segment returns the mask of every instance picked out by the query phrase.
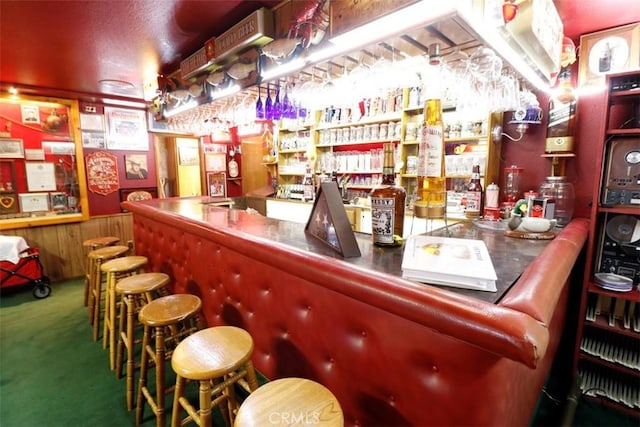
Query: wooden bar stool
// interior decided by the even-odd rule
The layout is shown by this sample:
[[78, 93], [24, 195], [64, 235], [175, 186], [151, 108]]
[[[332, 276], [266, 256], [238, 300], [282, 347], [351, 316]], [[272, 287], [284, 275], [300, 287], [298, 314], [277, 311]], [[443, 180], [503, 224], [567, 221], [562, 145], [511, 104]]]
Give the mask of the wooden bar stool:
[[[176, 374], [176, 383], [172, 413], [172, 427], [177, 427], [191, 421], [202, 427], [211, 427], [212, 409], [218, 406], [227, 425], [231, 425], [237, 406], [234, 387], [237, 382], [250, 393], [257, 389], [258, 383], [251, 359], [254, 345], [252, 337], [243, 329], [231, 326], [219, 326], [201, 330], [182, 341], [175, 350], [171, 359], [172, 367]], [[195, 408], [185, 396], [185, 385], [187, 380], [199, 381], [199, 409]], [[181, 420], [182, 408], [189, 415]]]
[[116, 375], [118, 379], [122, 377], [123, 355], [124, 346], [127, 351], [126, 374], [126, 395], [127, 409], [132, 411], [134, 403], [134, 373], [135, 367], [134, 356], [136, 316], [143, 306], [152, 301], [165, 288], [170, 279], [167, 274], [156, 272], [138, 274], [121, 279], [116, 284], [116, 293], [121, 295], [121, 299], [119, 323], [119, 330], [116, 354]]
[[87, 260], [89, 275], [89, 296], [88, 300], [89, 316], [89, 320], [93, 327], [93, 340], [97, 341], [99, 337], [100, 319], [103, 312], [103, 289], [102, 285], [103, 279], [103, 273], [101, 269], [102, 264], [116, 258], [126, 255], [129, 249], [127, 246], [117, 245], [113, 246], [108, 246], [93, 250], [87, 256]]
[[90, 286], [90, 273], [88, 255], [91, 251], [107, 246], [113, 246], [119, 242], [119, 238], [114, 236], [105, 236], [84, 240], [82, 244], [85, 264], [85, 280], [84, 297], [83, 302], [84, 306], [88, 306], [89, 302]]
[[[157, 298], [146, 305], [139, 311], [139, 320], [144, 326], [139, 384], [137, 395], [136, 412], [136, 424], [140, 425], [142, 421], [145, 403], [148, 403], [156, 417], [156, 423], [158, 427], [164, 427], [166, 423], [165, 402], [166, 394], [174, 388], [165, 388], [165, 366], [179, 342], [197, 331], [199, 327], [199, 316], [202, 305], [200, 298], [190, 294], [175, 294]], [[148, 368], [155, 365], [155, 397], [147, 385]], [[155, 337], [154, 344], [151, 340]]]
[[301, 426], [344, 427], [344, 417], [340, 404], [332, 393], [325, 387], [317, 382], [301, 378], [283, 378], [263, 385], [249, 395], [241, 405], [235, 418], [234, 427], [275, 426], [288, 426], [292, 425]]
[[106, 285], [105, 308], [103, 335], [103, 348], [109, 348], [109, 365], [111, 370], [115, 370], [116, 340], [116, 310], [117, 302], [115, 288], [117, 280], [135, 273], [140, 273], [142, 269], [148, 262], [147, 257], [132, 255], [113, 259], [102, 264], [100, 270], [106, 274]]

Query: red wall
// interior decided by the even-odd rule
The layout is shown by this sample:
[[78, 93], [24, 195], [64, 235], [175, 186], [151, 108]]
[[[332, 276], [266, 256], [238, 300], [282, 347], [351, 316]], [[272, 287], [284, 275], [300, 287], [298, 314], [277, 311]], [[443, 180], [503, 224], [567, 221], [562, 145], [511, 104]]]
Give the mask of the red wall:
[[[87, 148], [83, 148], [83, 152], [85, 157], [90, 154], [99, 151], [104, 151], [117, 157], [117, 163], [120, 189], [107, 195], [103, 195], [92, 192], [88, 189], [88, 199], [91, 216], [106, 215], [120, 213], [121, 192], [120, 190], [145, 188], [151, 188], [156, 189], [156, 172], [155, 151], [153, 145], [153, 137], [149, 133], [148, 140], [148, 151], [112, 150]], [[147, 155], [147, 169], [148, 173], [146, 179], [127, 179], [126, 174], [125, 155], [135, 155]], [[88, 105], [96, 107], [96, 114], [104, 114], [104, 106], [99, 104], [84, 103], [80, 102], [80, 112], [84, 111], [84, 107]]]

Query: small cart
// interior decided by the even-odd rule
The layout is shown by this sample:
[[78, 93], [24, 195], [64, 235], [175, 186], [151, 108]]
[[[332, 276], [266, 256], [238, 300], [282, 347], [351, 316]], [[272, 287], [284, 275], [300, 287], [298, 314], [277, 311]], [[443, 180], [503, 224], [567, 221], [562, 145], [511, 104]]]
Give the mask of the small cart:
[[9, 260], [4, 260], [0, 261], [0, 289], [8, 288], [33, 284], [33, 293], [34, 297], [40, 299], [48, 297], [51, 293], [50, 280], [43, 272], [43, 267], [39, 257], [39, 250], [34, 247], [28, 247], [19, 252], [17, 262], [13, 262]]

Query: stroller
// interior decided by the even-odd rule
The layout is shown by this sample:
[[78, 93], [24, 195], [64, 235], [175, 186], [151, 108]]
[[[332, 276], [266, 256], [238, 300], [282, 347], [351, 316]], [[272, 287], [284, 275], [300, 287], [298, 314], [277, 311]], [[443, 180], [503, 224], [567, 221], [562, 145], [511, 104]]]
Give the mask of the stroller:
[[50, 279], [43, 274], [43, 267], [39, 257], [39, 252], [37, 248], [33, 247], [28, 247], [19, 252], [17, 263], [7, 260], [0, 261], [0, 289], [8, 288], [23, 285], [31, 284], [34, 286], [32, 291], [35, 298], [41, 299], [49, 296], [51, 292]]

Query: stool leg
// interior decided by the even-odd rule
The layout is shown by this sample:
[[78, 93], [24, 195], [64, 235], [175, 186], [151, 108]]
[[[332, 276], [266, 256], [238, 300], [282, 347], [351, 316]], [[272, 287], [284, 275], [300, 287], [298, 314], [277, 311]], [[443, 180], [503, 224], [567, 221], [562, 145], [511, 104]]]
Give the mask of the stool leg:
[[107, 289], [109, 294], [110, 302], [109, 319], [110, 323], [109, 334], [109, 365], [111, 370], [115, 370], [116, 342], [116, 325], [117, 321], [116, 317], [117, 303], [117, 297], [115, 291], [115, 287], [116, 281], [115, 274], [112, 274], [113, 278], [112, 280], [109, 280], [109, 285]]
[[92, 325], [93, 323], [93, 309], [94, 311], [93, 302], [93, 292], [94, 280], [93, 282], [95, 259], [87, 257], [86, 264], [85, 278], [84, 301], [84, 305], [88, 306], [89, 312], [89, 320]]
[[258, 387], [259, 386], [254, 366], [251, 360], [248, 360], [245, 364], [246, 376], [246, 380], [248, 384], [249, 388], [250, 393], [251, 392], [255, 391]]
[[141, 425], [144, 411], [144, 405], [146, 401], [143, 390], [146, 388], [147, 370], [148, 372], [149, 359], [147, 347], [149, 346], [151, 332], [151, 328], [145, 324], [143, 334], [140, 374], [136, 405], [136, 425]]
[[156, 347], [155, 360], [156, 382], [156, 404], [157, 410], [156, 415], [157, 423], [157, 427], [165, 427], [166, 423], [165, 404], [165, 343], [164, 328], [160, 327], [156, 329], [155, 345]]
[[115, 373], [117, 379], [122, 378], [123, 354], [123, 346], [128, 347], [128, 333], [129, 321], [133, 317], [130, 313], [129, 307], [133, 298], [131, 295], [123, 295], [121, 299], [120, 309], [118, 317], [118, 324], [119, 326], [117, 336], [116, 352]]
[[211, 427], [211, 406], [212, 408], [211, 399], [212, 394], [211, 391], [211, 384], [209, 380], [200, 381], [199, 392], [199, 409], [200, 422], [198, 423], [200, 427]]
[[111, 273], [107, 273], [105, 283], [105, 294], [104, 298], [105, 304], [103, 320], [103, 349], [107, 349], [109, 341], [109, 313], [111, 309], [111, 299], [109, 290], [111, 277]]
[[181, 417], [182, 407], [180, 401], [182, 397], [185, 384], [186, 380], [181, 376], [176, 374], [176, 384], [174, 390], [174, 395], [172, 412], [171, 427], [181, 427]]
[[99, 341], [100, 322], [100, 318], [103, 313], [103, 306], [104, 304], [106, 310], [106, 301], [103, 305], [102, 297], [102, 273], [100, 268], [102, 263], [98, 260], [96, 260], [93, 273], [93, 284], [92, 289], [93, 299], [92, 297], [93, 305], [93, 341]]

